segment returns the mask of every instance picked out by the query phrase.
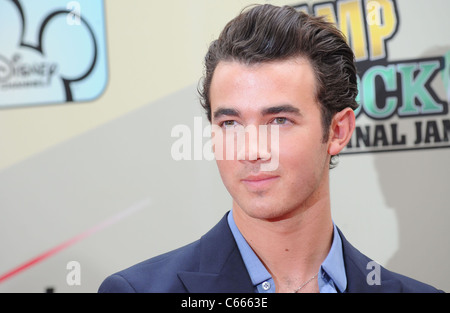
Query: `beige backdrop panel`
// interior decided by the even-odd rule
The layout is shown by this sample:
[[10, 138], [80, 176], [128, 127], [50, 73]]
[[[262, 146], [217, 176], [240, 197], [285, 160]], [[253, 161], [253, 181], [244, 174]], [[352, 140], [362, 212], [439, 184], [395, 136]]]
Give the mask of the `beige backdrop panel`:
[[[106, 0], [106, 13], [109, 68], [109, 82], [105, 95], [93, 102], [82, 104], [0, 110], [0, 204], [2, 215], [0, 222], [0, 275], [44, 252], [80, 234], [87, 235], [54, 255], [1, 283], [0, 292], [42, 292], [50, 286], [57, 292], [95, 292], [101, 282], [107, 275], [143, 260], [195, 240], [215, 224], [230, 208], [231, 200], [222, 184], [214, 161], [174, 161], [171, 155], [171, 148], [176, 139], [170, 135], [174, 125], [184, 124], [193, 129], [194, 117], [202, 116], [196, 90], [202, 69], [202, 60], [209, 42], [217, 36], [222, 27], [244, 7], [254, 1], [195, 0], [189, 1]], [[449, 201], [448, 185], [450, 149], [342, 156], [340, 164], [331, 174], [333, 217], [350, 241], [362, 251], [389, 268], [450, 291], [450, 276], [447, 265], [450, 260]], [[397, 0], [401, 22], [398, 34], [389, 44], [389, 55], [392, 60], [399, 60], [438, 56], [450, 50], [450, 38], [443, 36], [442, 29], [450, 29], [450, 23], [446, 15], [450, 10], [450, 4], [443, 0], [417, 1]], [[70, 272], [66, 267], [70, 261], [78, 261], [81, 267], [81, 285], [70, 286], [65, 279]], [[297, 4], [289, 1], [260, 1], [260, 3]]]

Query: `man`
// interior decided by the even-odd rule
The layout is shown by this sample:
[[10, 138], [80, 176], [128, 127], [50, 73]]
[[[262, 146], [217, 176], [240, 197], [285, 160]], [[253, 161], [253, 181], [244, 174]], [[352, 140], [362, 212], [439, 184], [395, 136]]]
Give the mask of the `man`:
[[[263, 5], [246, 10], [228, 24], [218, 39], [211, 44], [205, 59], [206, 70], [201, 93], [203, 106], [212, 125], [216, 127], [215, 137], [235, 136], [240, 128], [265, 126], [268, 133], [276, 132], [277, 137], [264, 148], [244, 142], [244, 147], [236, 147], [231, 159], [217, 152], [225, 143], [215, 142], [217, 164], [223, 181], [233, 200], [232, 209], [215, 227], [199, 240], [184, 247], [143, 262], [107, 278], [100, 287], [99, 292], [436, 292], [435, 288], [383, 269], [351, 246], [333, 222], [331, 216], [329, 171], [334, 159], [350, 140], [355, 124], [357, 84], [354, 56], [341, 33], [332, 25], [319, 18], [300, 13], [292, 8]], [[271, 162], [277, 157], [276, 167], [264, 171], [264, 166]], [[372, 268], [379, 272], [371, 273]]]

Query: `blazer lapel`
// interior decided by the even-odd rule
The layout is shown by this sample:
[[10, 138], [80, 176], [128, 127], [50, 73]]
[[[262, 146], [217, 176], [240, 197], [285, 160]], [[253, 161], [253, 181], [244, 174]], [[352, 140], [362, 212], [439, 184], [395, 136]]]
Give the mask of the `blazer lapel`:
[[[218, 224], [200, 239], [200, 247], [198, 271], [181, 271], [177, 273], [179, 278], [189, 293], [254, 293], [254, 288], [230, 229], [227, 220], [227, 214]], [[347, 288], [345, 292], [354, 293], [374, 293], [387, 292], [391, 293], [400, 292], [402, 289], [401, 283], [392, 277], [387, 270], [380, 266], [380, 276], [381, 281], [379, 285], [370, 285], [367, 281], [367, 277], [371, 271], [367, 266], [372, 260], [364, 255], [350, 244], [339, 229], [338, 229], [342, 242], [345, 267], [347, 278]]]
[[387, 270], [380, 266], [380, 283], [371, 285], [367, 281], [367, 277], [372, 270], [371, 266], [367, 270], [367, 266], [372, 260], [364, 255], [350, 244], [345, 238], [340, 230], [338, 230], [342, 240], [345, 267], [347, 279], [347, 288], [346, 292], [353, 293], [396, 293], [402, 290], [401, 284], [398, 280], [392, 279], [386, 279], [386, 276], [390, 277]]
[[218, 224], [200, 239], [199, 270], [194, 272], [185, 272], [187, 271], [178, 272], [178, 278], [182, 281], [188, 292], [199, 293], [248, 293], [255, 292], [244, 263], [227, 222], [227, 213]]

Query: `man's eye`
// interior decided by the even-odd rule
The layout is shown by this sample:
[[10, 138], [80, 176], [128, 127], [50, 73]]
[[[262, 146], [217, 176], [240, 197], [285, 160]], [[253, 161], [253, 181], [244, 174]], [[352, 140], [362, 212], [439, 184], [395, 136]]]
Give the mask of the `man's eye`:
[[287, 123], [287, 118], [282, 117], [278, 117], [274, 119], [273, 122], [274, 124], [278, 125], [282, 125]]
[[237, 122], [233, 120], [227, 120], [229, 121], [224, 121], [222, 124], [222, 126], [227, 127], [232, 127], [237, 125]]

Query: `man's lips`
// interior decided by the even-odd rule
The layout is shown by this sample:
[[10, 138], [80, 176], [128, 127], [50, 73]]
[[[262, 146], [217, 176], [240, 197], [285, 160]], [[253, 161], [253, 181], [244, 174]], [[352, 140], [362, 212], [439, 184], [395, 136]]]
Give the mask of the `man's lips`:
[[241, 182], [252, 189], [264, 189], [268, 187], [272, 184], [277, 180], [278, 180], [279, 176], [270, 175], [264, 174], [260, 174], [258, 175], [251, 175], [241, 180]]

